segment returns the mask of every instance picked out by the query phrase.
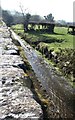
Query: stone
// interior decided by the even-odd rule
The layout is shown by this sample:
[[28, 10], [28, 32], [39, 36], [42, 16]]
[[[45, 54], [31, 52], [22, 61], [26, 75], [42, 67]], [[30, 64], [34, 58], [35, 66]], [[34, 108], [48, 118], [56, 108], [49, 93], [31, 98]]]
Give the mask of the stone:
[[18, 49], [17, 48], [13, 43], [11, 37], [10, 39], [10, 34], [6, 26], [4, 25], [2, 26], [0, 26], [0, 120], [32, 120], [42, 120], [43, 118], [43, 114], [40, 104], [35, 101], [33, 97], [33, 93], [31, 91], [28, 87], [23, 85], [24, 79], [25, 79], [24, 74], [25, 74], [23, 70], [18, 66], [24, 64], [23, 60], [21, 58], [17, 52]]

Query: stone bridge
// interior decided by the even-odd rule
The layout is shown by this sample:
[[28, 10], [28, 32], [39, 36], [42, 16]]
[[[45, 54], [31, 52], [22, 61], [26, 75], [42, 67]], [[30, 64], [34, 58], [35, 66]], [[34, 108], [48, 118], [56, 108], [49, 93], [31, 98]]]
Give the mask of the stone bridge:
[[68, 28], [67, 31], [68, 33], [70, 28], [72, 29], [72, 33], [74, 33], [75, 35], [75, 23], [67, 23], [64, 25], [63, 25], [60, 23], [55, 22], [51, 22], [43, 20], [41, 21], [29, 21], [28, 26], [30, 24], [31, 25], [30, 29], [34, 29], [34, 26], [37, 25], [39, 30], [40, 28], [40, 24], [42, 27], [41, 29], [43, 30], [43, 29], [49, 32], [52, 32], [53, 34], [54, 30], [55, 25], [56, 26], [63, 27], [67, 27]]

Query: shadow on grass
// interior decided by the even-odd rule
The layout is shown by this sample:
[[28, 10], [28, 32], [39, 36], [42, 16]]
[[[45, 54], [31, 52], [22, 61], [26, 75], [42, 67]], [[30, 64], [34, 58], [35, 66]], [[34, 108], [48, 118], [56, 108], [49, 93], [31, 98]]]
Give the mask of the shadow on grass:
[[53, 32], [55, 33], [52, 34], [57, 35], [65, 35], [65, 33], [60, 34], [58, 33]]
[[[45, 31], [39, 31], [38, 29], [36, 32], [34, 29], [33, 31], [28, 31], [27, 33], [29, 33], [30, 35], [35, 35], [33, 36], [34, 39], [34, 41], [33, 41], [30, 39], [30, 42], [32, 42], [32, 44], [35, 44], [36, 45], [39, 44], [40, 42], [45, 42], [45, 43], [54, 43], [54, 42], [61, 43], [64, 41], [64, 39], [59, 39], [54, 37], [50, 37], [50, 36], [49, 37], [44, 35], [44, 34], [51, 34], [51, 35], [61, 35], [61, 34], [58, 34], [58, 33], [49, 33]], [[36, 36], [36, 38], [34, 38], [34, 36]], [[63, 33], [62, 35], [64, 35]], [[37, 39], [36, 38], [37, 38]], [[29, 41], [28, 41], [29, 42]]]
[[30, 31], [26, 31], [30, 34], [39, 35], [39, 34], [43, 35], [41, 34], [48, 34], [51, 35], [49, 34], [54, 35], [66, 35], [63, 33], [60, 34], [60, 33], [51, 32], [46, 30], [28, 30]]
[[73, 35], [75, 36], [75, 30], [74, 32], [70, 31], [70, 32], [67, 33]]

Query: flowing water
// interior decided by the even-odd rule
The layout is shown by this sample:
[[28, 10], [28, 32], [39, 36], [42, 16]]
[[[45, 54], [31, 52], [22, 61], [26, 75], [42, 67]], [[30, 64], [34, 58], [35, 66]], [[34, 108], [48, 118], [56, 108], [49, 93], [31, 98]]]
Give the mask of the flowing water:
[[52, 109], [54, 113], [60, 113], [60, 116], [58, 117], [65, 118], [70, 118], [74, 119], [74, 115], [75, 111], [74, 107], [75, 103], [74, 104], [75, 96], [75, 89], [69, 84], [67, 80], [63, 75], [56, 71], [54, 67], [53, 66], [48, 64], [42, 57], [43, 56], [38, 55], [34, 49], [23, 40], [21, 40], [13, 31], [12, 33], [13, 35], [16, 40], [18, 40], [18, 41], [21, 45], [24, 50], [26, 56], [36, 75], [36, 76], [41, 84], [42, 84], [43, 90], [44, 88], [52, 101], [53, 101], [55, 108], [49, 108], [49, 109], [52, 113]]

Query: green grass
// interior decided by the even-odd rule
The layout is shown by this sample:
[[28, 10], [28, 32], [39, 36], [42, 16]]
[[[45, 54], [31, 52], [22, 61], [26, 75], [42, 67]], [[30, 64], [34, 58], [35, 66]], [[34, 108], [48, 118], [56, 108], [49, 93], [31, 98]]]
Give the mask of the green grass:
[[11, 28], [17, 33], [24, 33], [23, 26], [22, 24], [16, 24], [18, 25], [13, 25]]
[[[47, 33], [48, 32], [43, 32], [36, 30], [38, 31], [30, 31], [26, 33], [24, 33], [23, 26], [22, 24], [19, 24], [11, 27], [18, 33], [21, 33], [26, 34], [27, 37], [30, 38], [31, 41], [34, 42], [35, 45], [36, 41], [42, 42], [42, 45], [47, 46], [48, 46], [49, 50], [50, 48], [54, 48], [55, 51], [58, 51], [58, 48], [64, 48], [62, 49], [67, 48], [74, 48], [75, 44], [75, 40], [74, 42], [75, 36], [67, 33], [67, 29], [69, 28], [61, 27], [55, 27], [54, 32], [53, 34]], [[53, 41], [54, 39], [54, 43]]]
[[53, 38], [61, 40], [64, 40], [61, 42], [48, 43], [47, 45], [50, 49], [51, 48], [53, 47], [55, 50], [56, 52], [60, 46], [60, 48], [73, 48], [74, 46], [73, 47], [74, 43], [75, 36], [71, 35], [72, 34], [67, 34], [67, 28], [63, 27], [55, 27], [54, 32], [56, 34], [42, 34], [45, 36], [49, 38]]
[[22, 30], [23, 29], [23, 25], [21, 24], [16, 24], [18, 25], [13, 25], [12, 28], [16, 30], [19, 30], [17, 29]]
[[[48, 33], [44, 31], [43, 32], [38, 30], [34, 31], [29, 31], [25, 33], [24, 34], [23, 25], [14, 25], [16, 26], [12, 26], [12, 30], [13, 28], [17, 34], [20, 33], [22, 34], [18, 34], [22, 36], [20, 37], [25, 36], [26, 36], [25, 40], [29, 42], [30, 41], [31, 41], [30, 44], [35, 47], [36, 47], [37, 44], [41, 45], [40, 46], [40, 48], [45, 48], [43, 47], [48, 46], [48, 50], [50, 49], [54, 49], [54, 51], [60, 53], [59, 47], [60, 48], [65, 52], [63, 52], [59, 55], [61, 55], [59, 58], [61, 59], [62, 57], [62, 61], [59, 61], [60, 64], [59, 65], [57, 64], [56, 68], [59, 68], [59, 72], [60, 71], [70, 80], [70, 84], [73, 84], [71, 76], [72, 78], [73, 76], [73, 75], [66, 73], [64, 74], [63, 68], [62, 70], [61, 67], [64, 68], [62, 63], [66, 64], [67, 66], [68, 67], [64, 67], [68, 69], [70, 68], [71, 71], [72, 67], [74, 69], [72, 65], [73, 63], [74, 65], [74, 56], [73, 57], [71, 52], [72, 50], [74, 55], [75, 52], [74, 53], [75, 46], [74, 48], [75, 44], [75, 35], [71, 35], [70, 32], [68, 35], [67, 30], [69, 28], [65, 27], [55, 27], [54, 32], [55, 33]], [[47, 60], [50, 64], [55, 65], [55, 64], [52, 60], [48, 60], [47, 58]], [[66, 63], [66, 62], [69, 62], [68, 66]], [[65, 49], [65, 48], [69, 48], [70, 49]]]

